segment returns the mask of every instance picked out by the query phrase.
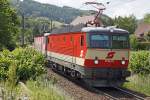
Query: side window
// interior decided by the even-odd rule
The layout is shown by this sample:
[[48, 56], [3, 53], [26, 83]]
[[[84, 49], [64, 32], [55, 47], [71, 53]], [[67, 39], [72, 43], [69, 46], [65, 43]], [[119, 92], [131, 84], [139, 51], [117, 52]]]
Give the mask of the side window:
[[64, 35], [64, 42], [66, 42], [66, 37]]
[[84, 37], [85, 36], [81, 35], [80, 40], [80, 46], [83, 46], [84, 44]]
[[71, 35], [70, 40], [72, 43], [73, 41], [73, 37]]
[[50, 39], [49, 37], [46, 37], [47, 42], [49, 45]]

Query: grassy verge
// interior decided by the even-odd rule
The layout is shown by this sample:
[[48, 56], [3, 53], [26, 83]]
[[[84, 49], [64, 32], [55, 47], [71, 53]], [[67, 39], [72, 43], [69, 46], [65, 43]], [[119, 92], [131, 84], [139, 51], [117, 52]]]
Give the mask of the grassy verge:
[[[24, 48], [18, 48], [13, 51], [4, 50], [1, 52], [0, 53], [0, 100], [2, 97], [2, 100], [37, 100], [70, 100], [70, 98], [66, 95], [64, 91], [60, 91], [60, 89], [58, 88], [56, 88], [55, 83], [57, 82], [56, 78], [48, 76], [45, 69], [45, 60], [44, 56], [32, 48], [28, 47]], [[22, 81], [26, 83], [26, 84], [19, 82]], [[44, 74], [46, 75], [41, 75]]]
[[28, 81], [27, 81], [26, 85], [29, 90], [31, 90], [30, 94], [31, 98], [29, 99], [34, 100], [71, 100], [71, 98], [66, 94], [68, 93], [66, 93], [58, 87], [56, 87], [56, 85], [54, 83], [55, 80], [49, 80], [49, 78], [48, 78], [44, 76], [45, 77], [41, 77], [39, 78], [35, 81], [32, 80]]
[[0, 82], [0, 98], [1, 96], [3, 100], [9, 100], [7, 99], [16, 100], [21, 100], [19, 99], [24, 100], [26, 97], [29, 100], [72, 100], [72, 98], [66, 93], [58, 87], [57, 87], [55, 83], [56, 83], [56, 79], [46, 76], [48, 75], [43, 75], [39, 77], [35, 80], [28, 80], [25, 84], [21, 82], [20, 81], [18, 85], [17, 85], [12, 88], [10, 83], [6, 82]]
[[11, 83], [10, 83], [7, 81], [0, 81], [0, 98], [3, 100], [18, 100], [20, 93], [21, 88], [20, 85], [19, 85], [12, 87]]
[[125, 83], [124, 86], [126, 88], [134, 90], [138, 92], [143, 93], [149, 96], [150, 96], [150, 75], [145, 76], [137, 75], [132, 75], [132, 76], [128, 78], [128, 81], [130, 82]]

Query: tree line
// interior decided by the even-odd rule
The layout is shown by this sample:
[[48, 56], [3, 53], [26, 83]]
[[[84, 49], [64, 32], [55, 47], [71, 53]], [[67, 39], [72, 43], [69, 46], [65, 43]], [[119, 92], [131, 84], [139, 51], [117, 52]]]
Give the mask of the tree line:
[[17, 14], [15, 10], [16, 9], [11, 8], [9, 3], [8, 0], [0, 0], [0, 50], [5, 47], [9, 49], [13, 49], [15, 45], [16, 38], [18, 33], [18, 28], [19, 20], [17, 16]]

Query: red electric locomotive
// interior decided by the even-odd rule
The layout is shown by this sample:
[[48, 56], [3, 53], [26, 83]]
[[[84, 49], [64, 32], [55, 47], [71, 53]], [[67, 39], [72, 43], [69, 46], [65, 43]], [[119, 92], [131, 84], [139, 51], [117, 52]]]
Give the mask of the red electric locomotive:
[[90, 23], [92, 26], [95, 22], [95, 27], [87, 27], [87, 25], [81, 24], [75, 26], [69, 25], [69, 26], [53, 30], [51, 33], [47, 33], [43, 36], [37, 37], [35, 37], [35, 48], [37, 48], [45, 54], [53, 69], [58, 70], [69, 75], [74, 78], [81, 78], [88, 84], [95, 87], [103, 87], [120, 86], [126, 81], [126, 77], [130, 75], [130, 71], [127, 71], [129, 60], [129, 52], [130, 48], [129, 41], [129, 33], [125, 30], [113, 27], [96, 27], [100, 25], [97, 21], [96, 17], [94, 21]]
[[[53, 69], [56, 69], [61, 71], [65, 73], [69, 73], [71, 77], [78, 78], [83, 78], [86, 82], [92, 86], [100, 87], [105, 86], [119, 86], [124, 82], [126, 77], [129, 76], [129, 72], [127, 70], [128, 65], [129, 61], [129, 33], [126, 31], [121, 29], [108, 27], [104, 28], [105, 27], [86, 27], [78, 28], [78, 31], [74, 29], [74, 27], [68, 32], [62, 32], [62, 30], [66, 30], [64, 29], [55, 31], [54, 33], [47, 34], [43, 37], [47, 42], [48, 43], [41, 42], [44, 44], [42, 45], [37, 45], [40, 46], [42, 52], [46, 52], [47, 58], [52, 64]], [[41, 40], [43, 38], [41, 37], [35, 37], [35, 41], [37, 39]], [[46, 43], [45, 51], [43, 47]], [[34, 42], [37, 44], [36, 41]], [[40, 44], [42, 43], [37, 43]]]

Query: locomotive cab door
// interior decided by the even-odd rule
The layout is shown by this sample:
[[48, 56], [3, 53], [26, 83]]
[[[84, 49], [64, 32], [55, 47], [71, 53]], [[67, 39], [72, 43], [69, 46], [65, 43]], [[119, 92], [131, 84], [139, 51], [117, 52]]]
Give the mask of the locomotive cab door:
[[72, 59], [72, 64], [75, 64], [76, 62], [76, 57], [75, 59], [77, 49], [77, 45], [76, 40], [74, 35], [72, 35], [71, 38], [72, 46], [73, 52], [72, 56], [73, 54]]
[[72, 63], [75, 64], [82, 65], [82, 64], [79, 58], [83, 58], [84, 54], [83, 56], [84, 50], [84, 45], [85, 47], [84, 39], [84, 35], [82, 34], [75, 34], [77, 35], [73, 35], [73, 40], [72, 45], [73, 43], [72, 47], [73, 45], [73, 50]]
[[82, 59], [83, 55], [84, 43], [84, 35], [81, 34], [80, 39], [80, 56]]

